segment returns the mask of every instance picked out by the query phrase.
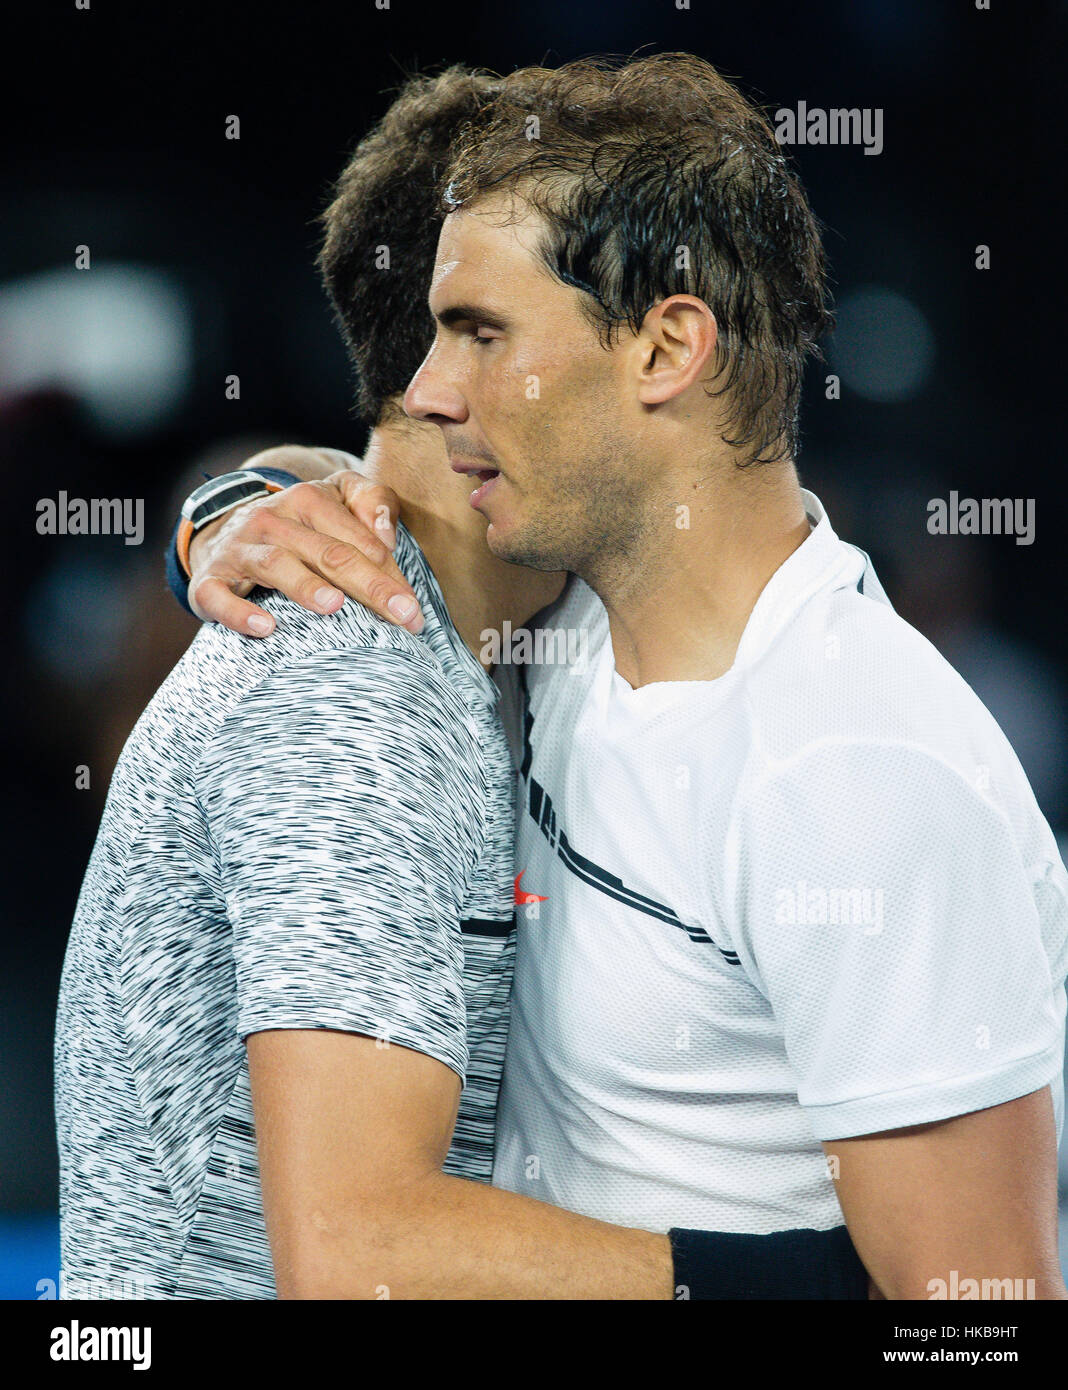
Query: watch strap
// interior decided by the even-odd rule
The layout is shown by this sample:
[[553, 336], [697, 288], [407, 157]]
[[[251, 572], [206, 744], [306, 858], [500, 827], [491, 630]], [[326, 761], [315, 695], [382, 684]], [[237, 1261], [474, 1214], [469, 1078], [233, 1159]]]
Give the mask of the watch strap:
[[284, 484], [275, 481], [255, 470], [237, 470], [209, 480], [195, 489], [183, 504], [176, 534], [176, 556], [180, 567], [187, 579], [191, 576], [189, 550], [193, 537], [203, 528], [245, 502], [283, 490]]

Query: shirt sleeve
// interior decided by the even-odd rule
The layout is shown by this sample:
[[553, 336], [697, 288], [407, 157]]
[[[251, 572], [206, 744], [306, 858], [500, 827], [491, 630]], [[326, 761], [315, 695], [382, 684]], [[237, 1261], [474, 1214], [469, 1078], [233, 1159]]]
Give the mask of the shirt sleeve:
[[197, 766], [197, 790], [218, 860], [221, 890], [233, 935], [240, 1036], [276, 1028], [325, 1028], [369, 1035], [434, 1056], [464, 1077], [467, 1059], [461, 910], [481, 852], [487, 794], [473, 717], [459, 694], [430, 663], [391, 648], [325, 651], [268, 676], [228, 715]]
[[1041, 922], [1035, 892], [1049, 867], [1024, 863], [1004, 814], [952, 769], [921, 749], [843, 744], [823, 747], [760, 779], [739, 807], [730, 838], [738, 956], [776, 1015], [800, 1098], [819, 1139], [842, 1138], [946, 1118], [1012, 1100], [1051, 1082], [1062, 1066], [1064, 992], [1042, 941], [1066, 933], [1064, 898], [1046, 898], [1060, 920]]

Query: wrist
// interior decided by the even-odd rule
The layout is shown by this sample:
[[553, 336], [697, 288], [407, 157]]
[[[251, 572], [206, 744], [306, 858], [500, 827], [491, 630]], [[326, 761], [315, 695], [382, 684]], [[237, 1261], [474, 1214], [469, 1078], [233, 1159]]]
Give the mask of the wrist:
[[696, 1300], [868, 1300], [868, 1276], [844, 1225], [825, 1231], [791, 1230], [761, 1235], [712, 1232], [674, 1228], [670, 1232], [676, 1298]]
[[186, 578], [190, 580], [197, 567], [197, 557], [206, 539], [216, 533], [227, 516], [245, 506], [248, 502], [243, 502], [232, 508], [227, 513], [214, 519], [193, 534], [184, 553], [184, 560], [179, 562], [183, 564], [183, 569], [187, 566]]
[[282, 470], [264, 468], [237, 470], [209, 480], [196, 489], [186, 500], [181, 509], [181, 516], [175, 536], [175, 551], [178, 565], [187, 581], [192, 575], [191, 553], [194, 540], [237, 507], [279, 491], [300, 480]]

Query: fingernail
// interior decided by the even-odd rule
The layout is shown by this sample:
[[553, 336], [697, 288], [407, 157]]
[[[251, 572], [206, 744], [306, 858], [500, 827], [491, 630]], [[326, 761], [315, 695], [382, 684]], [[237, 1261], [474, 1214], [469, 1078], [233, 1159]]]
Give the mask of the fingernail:
[[407, 623], [417, 611], [418, 605], [415, 599], [404, 595], [394, 595], [388, 602], [387, 607], [390, 613], [401, 623]]
[[397, 539], [396, 531], [392, 524], [387, 520], [383, 519], [376, 522], [375, 527], [380, 539], [391, 551], [395, 551]]
[[248, 618], [247, 623], [248, 628], [253, 634], [264, 636], [270, 634], [274, 626], [273, 620], [265, 615], [253, 614]]
[[314, 597], [317, 605], [324, 610], [333, 611], [339, 604], [343, 603], [344, 597], [340, 591], [329, 587], [324, 587], [317, 590]]

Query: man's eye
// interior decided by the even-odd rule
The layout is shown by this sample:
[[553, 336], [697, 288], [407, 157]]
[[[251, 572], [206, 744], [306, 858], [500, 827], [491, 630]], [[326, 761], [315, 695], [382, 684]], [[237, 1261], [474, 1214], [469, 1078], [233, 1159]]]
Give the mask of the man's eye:
[[473, 336], [475, 341], [481, 343], [496, 341], [500, 335], [496, 330], [492, 329], [485, 325], [477, 325]]

